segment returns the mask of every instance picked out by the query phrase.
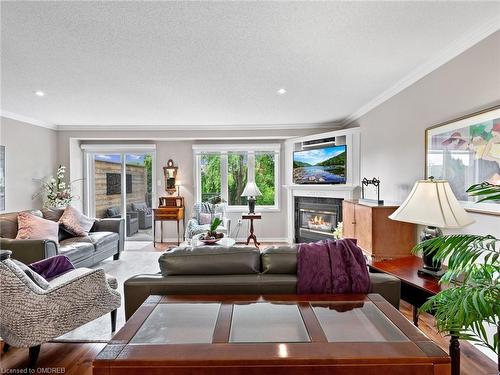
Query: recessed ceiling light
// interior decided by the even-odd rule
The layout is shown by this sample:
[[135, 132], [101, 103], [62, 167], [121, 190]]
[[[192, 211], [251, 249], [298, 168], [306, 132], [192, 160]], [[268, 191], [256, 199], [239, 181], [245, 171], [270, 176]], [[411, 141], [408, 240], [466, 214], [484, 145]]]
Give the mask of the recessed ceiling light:
[[277, 90], [277, 94], [279, 95], [283, 95], [287, 93], [287, 90], [283, 88], [281, 88]]
[[45, 96], [45, 92], [38, 90], [33, 92], [35, 93], [34, 94], [40, 97], [41, 97]]

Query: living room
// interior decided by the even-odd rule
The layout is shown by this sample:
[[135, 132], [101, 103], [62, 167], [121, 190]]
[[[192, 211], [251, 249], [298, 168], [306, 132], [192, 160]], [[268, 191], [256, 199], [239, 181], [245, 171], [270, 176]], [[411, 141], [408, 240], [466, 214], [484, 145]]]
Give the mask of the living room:
[[[500, 2], [64, 2], [1, 2], [0, 234], [1, 270], [0, 318], [1, 368], [5, 374], [25, 369], [75, 374], [260, 372], [313, 373], [323, 366], [325, 373], [357, 373], [363, 371], [447, 374], [499, 374], [498, 356], [499, 296], [500, 208]], [[336, 290], [338, 265], [329, 254], [346, 250], [351, 254], [341, 269], [349, 280]], [[442, 299], [455, 309], [461, 303], [450, 291], [463, 292], [470, 303], [452, 319]], [[431, 253], [429, 242], [441, 250]]]

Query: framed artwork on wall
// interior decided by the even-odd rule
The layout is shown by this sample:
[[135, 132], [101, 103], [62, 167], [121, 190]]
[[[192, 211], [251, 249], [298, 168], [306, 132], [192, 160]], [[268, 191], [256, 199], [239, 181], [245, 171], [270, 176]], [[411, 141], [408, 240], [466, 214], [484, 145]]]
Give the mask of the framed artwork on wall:
[[432, 176], [436, 179], [447, 179], [453, 191], [466, 210], [500, 215], [500, 202], [474, 203], [477, 199], [469, 196], [466, 191], [471, 186], [485, 181], [493, 184], [500, 185], [500, 106], [495, 107], [428, 128], [425, 135], [426, 139], [425, 146], [426, 150], [425, 161], [426, 167], [425, 174], [426, 178]]

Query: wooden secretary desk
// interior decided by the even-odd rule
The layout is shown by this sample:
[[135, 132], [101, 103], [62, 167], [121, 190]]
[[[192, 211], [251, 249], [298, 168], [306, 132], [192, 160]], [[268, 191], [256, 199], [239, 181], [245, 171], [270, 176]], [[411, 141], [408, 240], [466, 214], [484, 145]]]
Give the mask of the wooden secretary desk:
[[185, 229], [185, 215], [184, 198], [179, 196], [174, 196], [172, 197], [159, 197], [159, 207], [154, 209], [153, 210], [153, 231], [154, 247], [156, 244], [156, 222], [159, 221], [160, 223], [160, 242], [163, 243], [163, 221], [177, 221], [177, 244], [180, 245], [180, 223], [182, 220], [183, 228], [182, 227], [184, 233]]

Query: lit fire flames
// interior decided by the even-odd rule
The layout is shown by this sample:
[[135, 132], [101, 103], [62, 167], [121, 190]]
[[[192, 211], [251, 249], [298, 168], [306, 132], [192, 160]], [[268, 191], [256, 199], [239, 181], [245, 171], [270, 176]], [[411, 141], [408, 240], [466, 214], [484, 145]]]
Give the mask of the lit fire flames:
[[325, 223], [325, 222], [322, 216], [314, 216], [314, 218], [308, 222], [310, 222], [310, 224], [317, 225], [324, 225]]
[[323, 219], [323, 216], [313, 216], [315, 217], [309, 219], [308, 221], [308, 225], [309, 229], [315, 229], [319, 230], [328, 231], [332, 228], [330, 228], [331, 224]]

